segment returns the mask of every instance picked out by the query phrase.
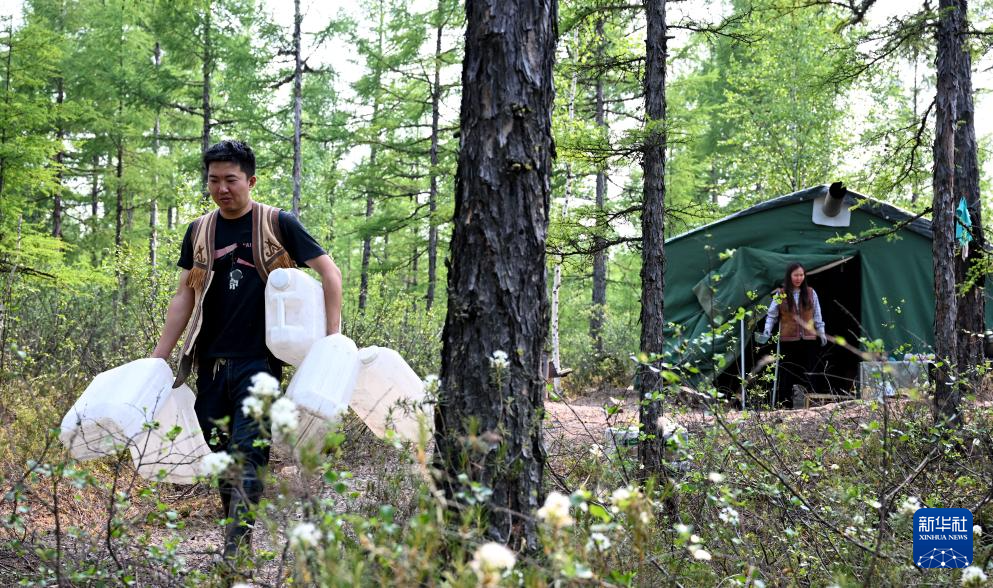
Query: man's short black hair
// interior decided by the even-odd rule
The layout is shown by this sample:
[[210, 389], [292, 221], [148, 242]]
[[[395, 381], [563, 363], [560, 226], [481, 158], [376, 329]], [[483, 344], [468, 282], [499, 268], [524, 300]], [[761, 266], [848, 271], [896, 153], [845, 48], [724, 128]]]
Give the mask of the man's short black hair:
[[231, 162], [236, 163], [245, 174], [249, 178], [255, 175], [256, 162], [253, 150], [244, 142], [237, 140], [224, 140], [208, 148], [203, 154], [202, 159], [204, 168], [207, 172], [211, 163], [216, 162]]

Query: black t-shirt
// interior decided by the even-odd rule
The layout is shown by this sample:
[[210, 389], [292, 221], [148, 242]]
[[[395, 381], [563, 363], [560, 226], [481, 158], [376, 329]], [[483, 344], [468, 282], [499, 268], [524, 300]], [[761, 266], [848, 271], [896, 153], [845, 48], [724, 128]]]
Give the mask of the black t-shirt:
[[[269, 353], [265, 343], [265, 323], [264, 284], [255, 266], [252, 251], [252, 212], [230, 221], [218, 215], [215, 239], [215, 257], [213, 265], [213, 276], [204, 301], [202, 326], [197, 339], [198, 358], [246, 358], [267, 357]], [[305, 262], [326, 253], [292, 214], [280, 210], [278, 223], [283, 246], [298, 266], [304, 266]], [[178, 266], [185, 269], [193, 268], [191, 222], [183, 241]]]

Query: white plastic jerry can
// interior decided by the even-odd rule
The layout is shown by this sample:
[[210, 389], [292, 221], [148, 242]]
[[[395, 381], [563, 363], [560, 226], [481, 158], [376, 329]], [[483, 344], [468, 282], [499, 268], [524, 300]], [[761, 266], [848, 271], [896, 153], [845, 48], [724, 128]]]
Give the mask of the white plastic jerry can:
[[167, 387], [165, 396], [154, 416], [154, 420], [132, 443], [130, 449], [135, 468], [142, 477], [151, 480], [159, 480], [179, 484], [193, 484], [198, 473], [201, 458], [211, 452], [206, 442], [195, 413], [195, 395], [186, 384], [174, 389]]
[[429, 436], [433, 431], [433, 407], [427, 401], [423, 382], [396, 351], [388, 348], [372, 346], [360, 350], [358, 354], [360, 367], [358, 378], [350, 406], [371, 431], [381, 438], [386, 437], [386, 430], [392, 430], [405, 439], [417, 444], [419, 437], [420, 421], [425, 421]]
[[319, 282], [300, 270], [296, 269], [279, 268], [269, 274], [265, 290], [265, 308], [266, 344], [275, 356], [286, 363], [296, 366], [300, 366], [314, 343], [326, 336], [326, 319], [323, 288]]
[[114, 454], [125, 447], [142, 433], [146, 422], [151, 422], [173, 381], [172, 371], [164, 360], [159, 358], [143, 358], [98, 374], [64, 417], [61, 424], [60, 439], [74, 458], [81, 460], [92, 459]]
[[315, 342], [293, 377], [285, 395], [297, 404], [300, 414], [297, 436], [297, 446], [308, 446], [319, 449], [327, 433], [337, 426], [348, 407], [355, 385], [358, 372], [358, 352], [353, 340], [339, 333], [322, 338]]

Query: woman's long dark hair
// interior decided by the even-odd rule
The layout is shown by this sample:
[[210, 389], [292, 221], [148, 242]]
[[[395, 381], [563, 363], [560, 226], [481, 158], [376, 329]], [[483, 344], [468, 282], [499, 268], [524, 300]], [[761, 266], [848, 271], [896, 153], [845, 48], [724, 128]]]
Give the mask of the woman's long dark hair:
[[794, 271], [798, 269], [803, 269], [805, 274], [804, 280], [798, 288], [801, 294], [799, 298], [801, 309], [808, 310], [812, 305], [812, 303], [806, 278], [806, 270], [803, 265], [797, 262], [793, 262], [787, 266], [783, 283], [783, 290], [785, 294], [785, 299], [783, 303], [787, 305], [791, 312], [796, 313], [797, 309], [792, 294], [794, 289], [791, 276]]

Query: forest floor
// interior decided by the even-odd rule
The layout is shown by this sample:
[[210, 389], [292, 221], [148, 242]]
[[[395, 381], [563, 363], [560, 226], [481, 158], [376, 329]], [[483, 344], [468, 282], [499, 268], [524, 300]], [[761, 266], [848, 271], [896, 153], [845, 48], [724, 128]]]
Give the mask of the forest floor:
[[[357, 418], [346, 420], [345, 440], [334, 468], [351, 472], [346, 494], [333, 494], [328, 485], [304, 480], [290, 456], [277, 448], [273, 453], [271, 466], [279, 482], [267, 489], [267, 495], [289, 492], [300, 495], [317, 493], [332, 500], [335, 510], [374, 514], [381, 504], [392, 504], [400, 517], [413, 512], [418, 494], [412, 490], [421, 474], [394, 449], [373, 436]], [[637, 422], [637, 405], [631, 392], [621, 389], [589, 394], [559, 402], [547, 401], [546, 442], [550, 466], [554, 469], [580, 455], [609, 453], [607, 427], [623, 427]], [[222, 536], [220, 504], [215, 491], [202, 484], [192, 486], [161, 486], [161, 500], [177, 513], [182, 524], [180, 529], [167, 530], [160, 525], [143, 525], [151, 535], [150, 544], [162, 544], [170, 539], [181, 539], [178, 551], [190, 568], [205, 570], [214, 565]], [[788, 429], [809, 442], [827, 433], [828, 425], [838, 428], [856, 428], [880, 412], [880, 406], [856, 400], [799, 410], [725, 412], [723, 417], [732, 428], [744, 428], [744, 420], [774, 424]], [[63, 486], [64, 521], [86, 528], [99, 529], [106, 516], [107, 502], [95, 496], [90, 500]], [[274, 583], [280, 572], [281, 545], [285, 545], [285, 529], [271, 529], [275, 536], [264, 530], [256, 533], [255, 545], [256, 553], [269, 550], [273, 559], [252, 573], [252, 581], [265, 584]], [[715, 416], [699, 407], [668, 415], [686, 428], [691, 436], [715, 425]], [[42, 508], [31, 515], [34, 530], [51, 538], [56, 523]], [[24, 566], [24, 559], [0, 549], [0, 583], [6, 574]], [[915, 401], [901, 399], [887, 403], [895, 409]], [[134, 501], [130, 514], [149, 509]], [[604, 405], [613, 405], [617, 408], [610, 417]], [[139, 479], [130, 494], [134, 495], [143, 484]], [[98, 472], [112, 469], [99, 461]], [[123, 478], [130, 478], [134, 475], [128, 470]], [[143, 520], [141, 514], [131, 520]]]

